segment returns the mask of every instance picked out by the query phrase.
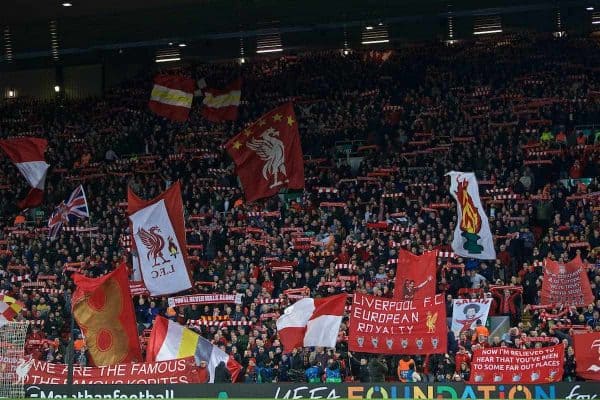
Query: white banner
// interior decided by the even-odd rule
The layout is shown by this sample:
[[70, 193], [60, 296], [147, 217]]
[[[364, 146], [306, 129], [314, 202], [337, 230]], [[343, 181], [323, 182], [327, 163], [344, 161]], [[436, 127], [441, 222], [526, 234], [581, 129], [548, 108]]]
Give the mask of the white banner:
[[450, 193], [457, 202], [457, 222], [452, 243], [452, 248], [457, 255], [464, 257], [488, 260], [490, 259], [495, 260], [496, 256], [493, 239], [490, 229], [488, 220], [480, 200], [477, 181], [474, 173], [469, 173], [453, 171], [446, 174], [450, 176]]
[[452, 324], [451, 328], [457, 338], [462, 331], [466, 331], [470, 329], [475, 329], [477, 320], [481, 320], [482, 325], [485, 326], [492, 300], [493, 299], [484, 299], [475, 300], [465, 299], [456, 299], [453, 301]]
[[184, 260], [180, 244], [168, 215], [164, 200], [161, 200], [136, 212], [129, 217], [132, 224], [133, 234], [137, 250], [143, 280], [151, 296], [157, 296], [175, 293], [186, 290], [192, 286]]
[[172, 307], [184, 305], [201, 304], [223, 304], [227, 303], [242, 304], [242, 294], [237, 293], [235, 294], [200, 294], [188, 295], [173, 297], [168, 298], [168, 305]]

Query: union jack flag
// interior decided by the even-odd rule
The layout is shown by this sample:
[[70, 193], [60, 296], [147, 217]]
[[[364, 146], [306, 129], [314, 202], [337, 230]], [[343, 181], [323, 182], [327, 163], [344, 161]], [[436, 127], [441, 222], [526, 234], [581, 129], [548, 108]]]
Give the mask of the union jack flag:
[[82, 184], [71, 193], [71, 194], [66, 202], [61, 202], [55, 209], [48, 222], [49, 231], [51, 240], [55, 240], [63, 224], [68, 223], [74, 223], [76, 220], [89, 217], [89, 212], [84, 190]]

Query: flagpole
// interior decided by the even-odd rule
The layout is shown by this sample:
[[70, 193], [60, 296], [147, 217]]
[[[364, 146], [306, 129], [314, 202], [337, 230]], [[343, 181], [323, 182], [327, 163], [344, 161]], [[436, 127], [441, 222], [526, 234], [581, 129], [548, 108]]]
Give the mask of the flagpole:
[[89, 213], [89, 209], [88, 207], [89, 219], [89, 231], [90, 249], [90, 265], [91, 265], [93, 253], [93, 246], [92, 229], [91, 229], [93, 225], [92, 222], [91, 213]]
[[[71, 305], [71, 309], [70, 328], [69, 343], [67, 349], [68, 366], [67, 379], [67, 393], [70, 399], [73, 397], [73, 382], [74, 348], [74, 332], [75, 326], [74, 321], [74, 317], [72, 304]], [[69, 303], [73, 303], [72, 302], [72, 298], [68, 293], [69, 297]]]
[[87, 197], [84, 190], [83, 185], [81, 185], [82, 192], [84, 197], [84, 199], [88, 214], [88, 226], [90, 230], [89, 229], [90, 250], [90, 265], [91, 263], [92, 257], [93, 243], [92, 234], [92, 230], [91, 228], [93, 227], [92, 220], [92, 213], [90, 212], [90, 208], [88, 203], [87, 201]]

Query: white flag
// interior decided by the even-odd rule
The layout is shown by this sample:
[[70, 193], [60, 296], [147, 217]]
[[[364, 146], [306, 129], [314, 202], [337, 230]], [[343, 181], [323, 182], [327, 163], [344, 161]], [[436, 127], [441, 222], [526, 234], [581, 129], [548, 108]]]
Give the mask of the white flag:
[[129, 216], [132, 226], [132, 234], [138, 254], [138, 258], [144, 283], [152, 296], [164, 295], [187, 290], [192, 286], [185, 262], [182, 247], [179, 242], [165, 204], [165, 200], [161, 199], [153, 204], [145, 207]]
[[452, 243], [452, 249], [458, 255], [463, 257], [488, 260], [491, 259], [496, 259], [496, 254], [488, 220], [480, 200], [477, 181], [474, 173], [469, 173], [453, 171], [446, 174], [450, 176], [451, 181], [450, 188], [450, 193], [457, 202], [457, 222]]
[[452, 324], [451, 328], [457, 338], [458, 338], [461, 332], [471, 329], [475, 329], [477, 320], [481, 320], [482, 325], [485, 326], [492, 300], [493, 299], [484, 299], [475, 300], [465, 299], [456, 299], [453, 301]]

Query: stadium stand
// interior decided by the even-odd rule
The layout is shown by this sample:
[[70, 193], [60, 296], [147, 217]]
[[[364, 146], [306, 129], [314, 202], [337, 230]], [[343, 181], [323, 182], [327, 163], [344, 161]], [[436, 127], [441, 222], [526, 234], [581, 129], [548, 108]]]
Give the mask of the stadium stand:
[[[153, 198], [177, 180], [181, 182], [195, 293], [243, 293], [242, 305], [216, 304], [169, 307], [166, 298], [133, 297], [140, 340], [145, 344], [157, 314], [191, 327], [236, 359], [244, 367], [239, 382], [361, 381], [394, 380], [434, 382], [468, 381], [472, 350], [483, 347], [533, 348], [560, 342], [566, 344], [563, 381], [577, 381], [572, 343], [573, 330], [600, 331], [600, 244], [598, 168], [600, 122], [598, 41], [511, 34], [501, 45], [493, 39], [471, 43], [414, 45], [387, 53], [372, 51], [319, 51], [240, 63], [202, 64], [166, 72], [208, 80], [219, 88], [241, 75], [243, 81], [239, 120], [213, 124], [202, 117], [196, 99], [186, 123], [174, 123], [155, 115], [147, 108], [154, 72], [149, 70], [99, 98], [56, 102], [17, 98], [0, 103], [0, 130], [2, 137], [37, 136], [49, 140], [46, 198], [41, 207], [21, 212], [15, 204], [29, 189], [8, 158], [1, 157], [0, 198], [0, 290], [26, 305], [18, 318], [34, 321], [25, 350], [37, 359], [55, 363], [64, 362], [68, 343], [73, 270], [97, 277], [114, 269], [124, 259], [131, 261], [126, 203], [128, 186], [143, 198]], [[480, 339], [472, 329], [449, 339], [446, 355], [376, 357], [347, 351], [347, 312], [336, 349], [304, 348], [285, 355], [274, 325], [295, 289], [309, 288], [311, 297], [357, 292], [392, 297], [399, 247], [417, 254], [438, 248], [437, 291], [446, 295], [449, 317], [453, 299], [475, 297], [488, 292], [493, 299], [490, 315], [510, 317], [506, 331]], [[289, 100], [294, 102], [305, 160], [306, 188], [246, 204], [232, 164], [222, 144], [264, 113]], [[457, 216], [445, 173], [452, 170], [475, 171], [495, 242], [497, 260], [467, 260], [455, 256], [450, 245]], [[565, 262], [579, 255], [585, 261], [594, 301], [586, 307], [539, 307], [544, 258]], [[53, 210], [79, 183], [85, 186], [91, 216], [78, 222], [80, 230], [63, 229], [53, 242], [44, 229]], [[88, 366], [85, 339], [76, 340], [76, 364]], [[309, 233], [312, 239], [299, 247], [294, 230]], [[270, 268], [271, 260], [295, 262], [290, 269]], [[493, 286], [514, 288], [505, 292]]]

